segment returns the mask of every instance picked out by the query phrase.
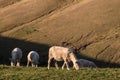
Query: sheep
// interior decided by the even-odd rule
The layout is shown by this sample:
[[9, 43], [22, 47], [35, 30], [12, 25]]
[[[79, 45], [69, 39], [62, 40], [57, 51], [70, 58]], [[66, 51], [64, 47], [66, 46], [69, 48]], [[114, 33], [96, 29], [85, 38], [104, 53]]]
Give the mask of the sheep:
[[67, 70], [70, 70], [68, 64], [69, 61], [72, 61], [74, 66], [76, 70], [79, 70], [79, 65], [76, 63], [77, 59], [72, 50], [72, 49], [59, 46], [52, 46], [52, 48], [51, 46], [49, 50], [48, 61], [48, 66], [47, 67], [49, 70], [51, 61], [53, 58], [55, 61], [55, 66], [58, 70], [59, 69], [57, 63], [57, 61], [64, 61], [63, 66], [62, 64], [62, 69], [64, 69], [65, 64], [67, 66]]
[[27, 67], [28, 67], [30, 62], [31, 62], [32, 67], [38, 67], [39, 61], [39, 54], [35, 51], [30, 51], [27, 56], [27, 61], [28, 59], [27, 63]]
[[11, 62], [11, 66], [20, 66], [20, 60], [22, 57], [22, 50], [19, 48], [14, 48], [11, 53], [12, 58], [9, 58]]
[[97, 68], [97, 67], [94, 62], [84, 59], [80, 59], [76, 62], [79, 64], [79, 67], [86, 67]]

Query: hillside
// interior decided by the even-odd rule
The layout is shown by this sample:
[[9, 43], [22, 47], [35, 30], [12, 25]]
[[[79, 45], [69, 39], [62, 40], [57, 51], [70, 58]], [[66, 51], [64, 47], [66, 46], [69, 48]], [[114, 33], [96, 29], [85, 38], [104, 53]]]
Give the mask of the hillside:
[[[118, 64], [119, 66], [120, 62], [120, 31], [120, 1], [118, 0], [110, 0], [112, 1], [106, 0], [51, 0], [33, 0], [10, 0], [14, 2], [11, 3], [9, 0], [9, 3], [3, 1], [4, 5], [0, 4], [0, 16], [0, 32], [1, 36], [0, 43], [1, 44], [0, 49], [1, 47], [0, 54], [4, 57], [6, 56], [2, 54], [1, 53], [8, 54], [13, 47], [17, 46], [22, 48], [25, 53], [25, 57], [28, 52], [29, 51], [34, 49], [35, 50], [39, 52], [42, 57], [41, 62], [45, 63], [44, 62], [44, 59], [47, 60], [47, 56], [49, 47], [55, 45], [60, 45], [74, 48], [77, 52], [76, 54], [78, 58], [83, 57], [88, 58], [94, 60], [97, 64], [101, 66], [98, 62], [97, 61], [105, 62], [102, 66], [105, 66], [106, 63], [108, 63], [107, 66], [111, 66], [112, 63]], [[22, 62], [25, 62], [25, 58], [24, 56], [24, 61]], [[3, 58], [3, 62], [4, 64], [4, 60]]]

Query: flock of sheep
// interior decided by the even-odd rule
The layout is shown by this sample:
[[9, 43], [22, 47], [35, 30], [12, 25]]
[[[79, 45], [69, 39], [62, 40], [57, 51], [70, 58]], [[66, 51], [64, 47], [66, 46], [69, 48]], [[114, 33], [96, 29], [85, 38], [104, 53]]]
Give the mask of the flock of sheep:
[[[58, 69], [57, 61], [64, 61], [63, 66], [62, 64], [62, 69], [64, 69], [65, 64], [67, 68], [67, 70], [71, 70], [69, 68], [69, 63], [71, 60], [73, 64], [73, 68], [76, 68], [74, 69], [79, 70], [80, 67], [92, 67], [96, 68], [97, 67], [94, 62], [84, 59], [77, 59], [77, 58], [74, 54], [72, 49], [64, 47], [58, 46], [53, 46], [49, 49], [48, 60], [48, 64], [47, 68], [50, 69], [50, 64], [52, 59], [54, 59], [55, 63], [55, 67]], [[11, 53], [12, 58], [10, 58], [11, 62], [11, 66], [20, 66], [20, 60], [22, 57], [22, 50], [19, 48], [14, 48]], [[27, 56], [27, 65], [28, 67], [31, 62], [32, 67], [38, 67], [39, 61], [39, 54], [35, 51], [30, 51]]]

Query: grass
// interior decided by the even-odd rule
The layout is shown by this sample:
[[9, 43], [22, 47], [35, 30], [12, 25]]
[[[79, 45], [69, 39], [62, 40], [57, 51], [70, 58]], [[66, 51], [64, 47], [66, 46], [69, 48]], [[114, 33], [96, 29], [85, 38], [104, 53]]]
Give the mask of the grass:
[[[9, 57], [8, 53], [10, 53], [11, 49], [12, 49], [17, 46], [23, 49], [23, 56], [26, 56], [26, 52], [30, 51], [31, 50], [37, 50], [43, 59], [42, 61], [43, 61], [47, 60], [46, 56], [48, 53], [49, 46], [56, 45], [60, 45], [65, 42], [69, 44], [65, 46], [67, 47], [72, 47], [77, 50], [79, 56], [82, 55], [83, 57], [93, 59], [97, 61], [103, 61], [109, 63], [115, 63], [119, 65], [120, 59], [120, 44], [119, 46], [120, 40], [120, 10], [119, 6], [120, 0], [111, 0], [113, 1], [105, 0], [20, 0], [0, 0], [0, 16], [0, 55], [1, 59], [0, 62], [5, 63]], [[26, 58], [27, 57], [23, 58], [23, 62], [26, 62]], [[45, 59], [44, 60], [43, 55], [45, 55]], [[110, 46], [108, 47], [106, 49], [106, 46]], [[73, 3], [76, 2], [75, 4]]]
[[2, 79], [7, 80], [119, 80], [120, 76], [120, 69], [118, 68], [98, 68], [94, 69], [88, 68], [81, 68], [81, 69], [77, 71], [73, 69], [69, 70], [69, 71], [66, 69], [62, 70], [60, 69], [58, 70], [53, 67], [49, 69], [51, 70], [47, 70], [47, 67], [40, 67], [36, 68], [30, 67], [13, 67], [1, 65], [0, 67], [0, 71], [1, 77], [0, 75], [0, 80], [4, 80]]

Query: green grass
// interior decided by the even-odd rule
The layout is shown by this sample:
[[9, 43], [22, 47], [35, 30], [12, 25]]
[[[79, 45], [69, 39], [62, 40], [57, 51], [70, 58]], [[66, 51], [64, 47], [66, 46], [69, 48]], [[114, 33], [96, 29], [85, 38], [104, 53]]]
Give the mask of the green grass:
[[37, 67], [39, 68], [31, 67], [13, 67], [1, 65], [0, 68], [0, 80], [119, 80], [120, 78], [120, 69], [118, 68], [98, 68], [94, 69], [88, 68], [81, 68], [81, 69], [77, 71], [73, 69], [70, 69], [69, 71], [66, 69], [62, 70], [60, 69], [58, 70], [53, 67], [48, 70], [47, 67]]

